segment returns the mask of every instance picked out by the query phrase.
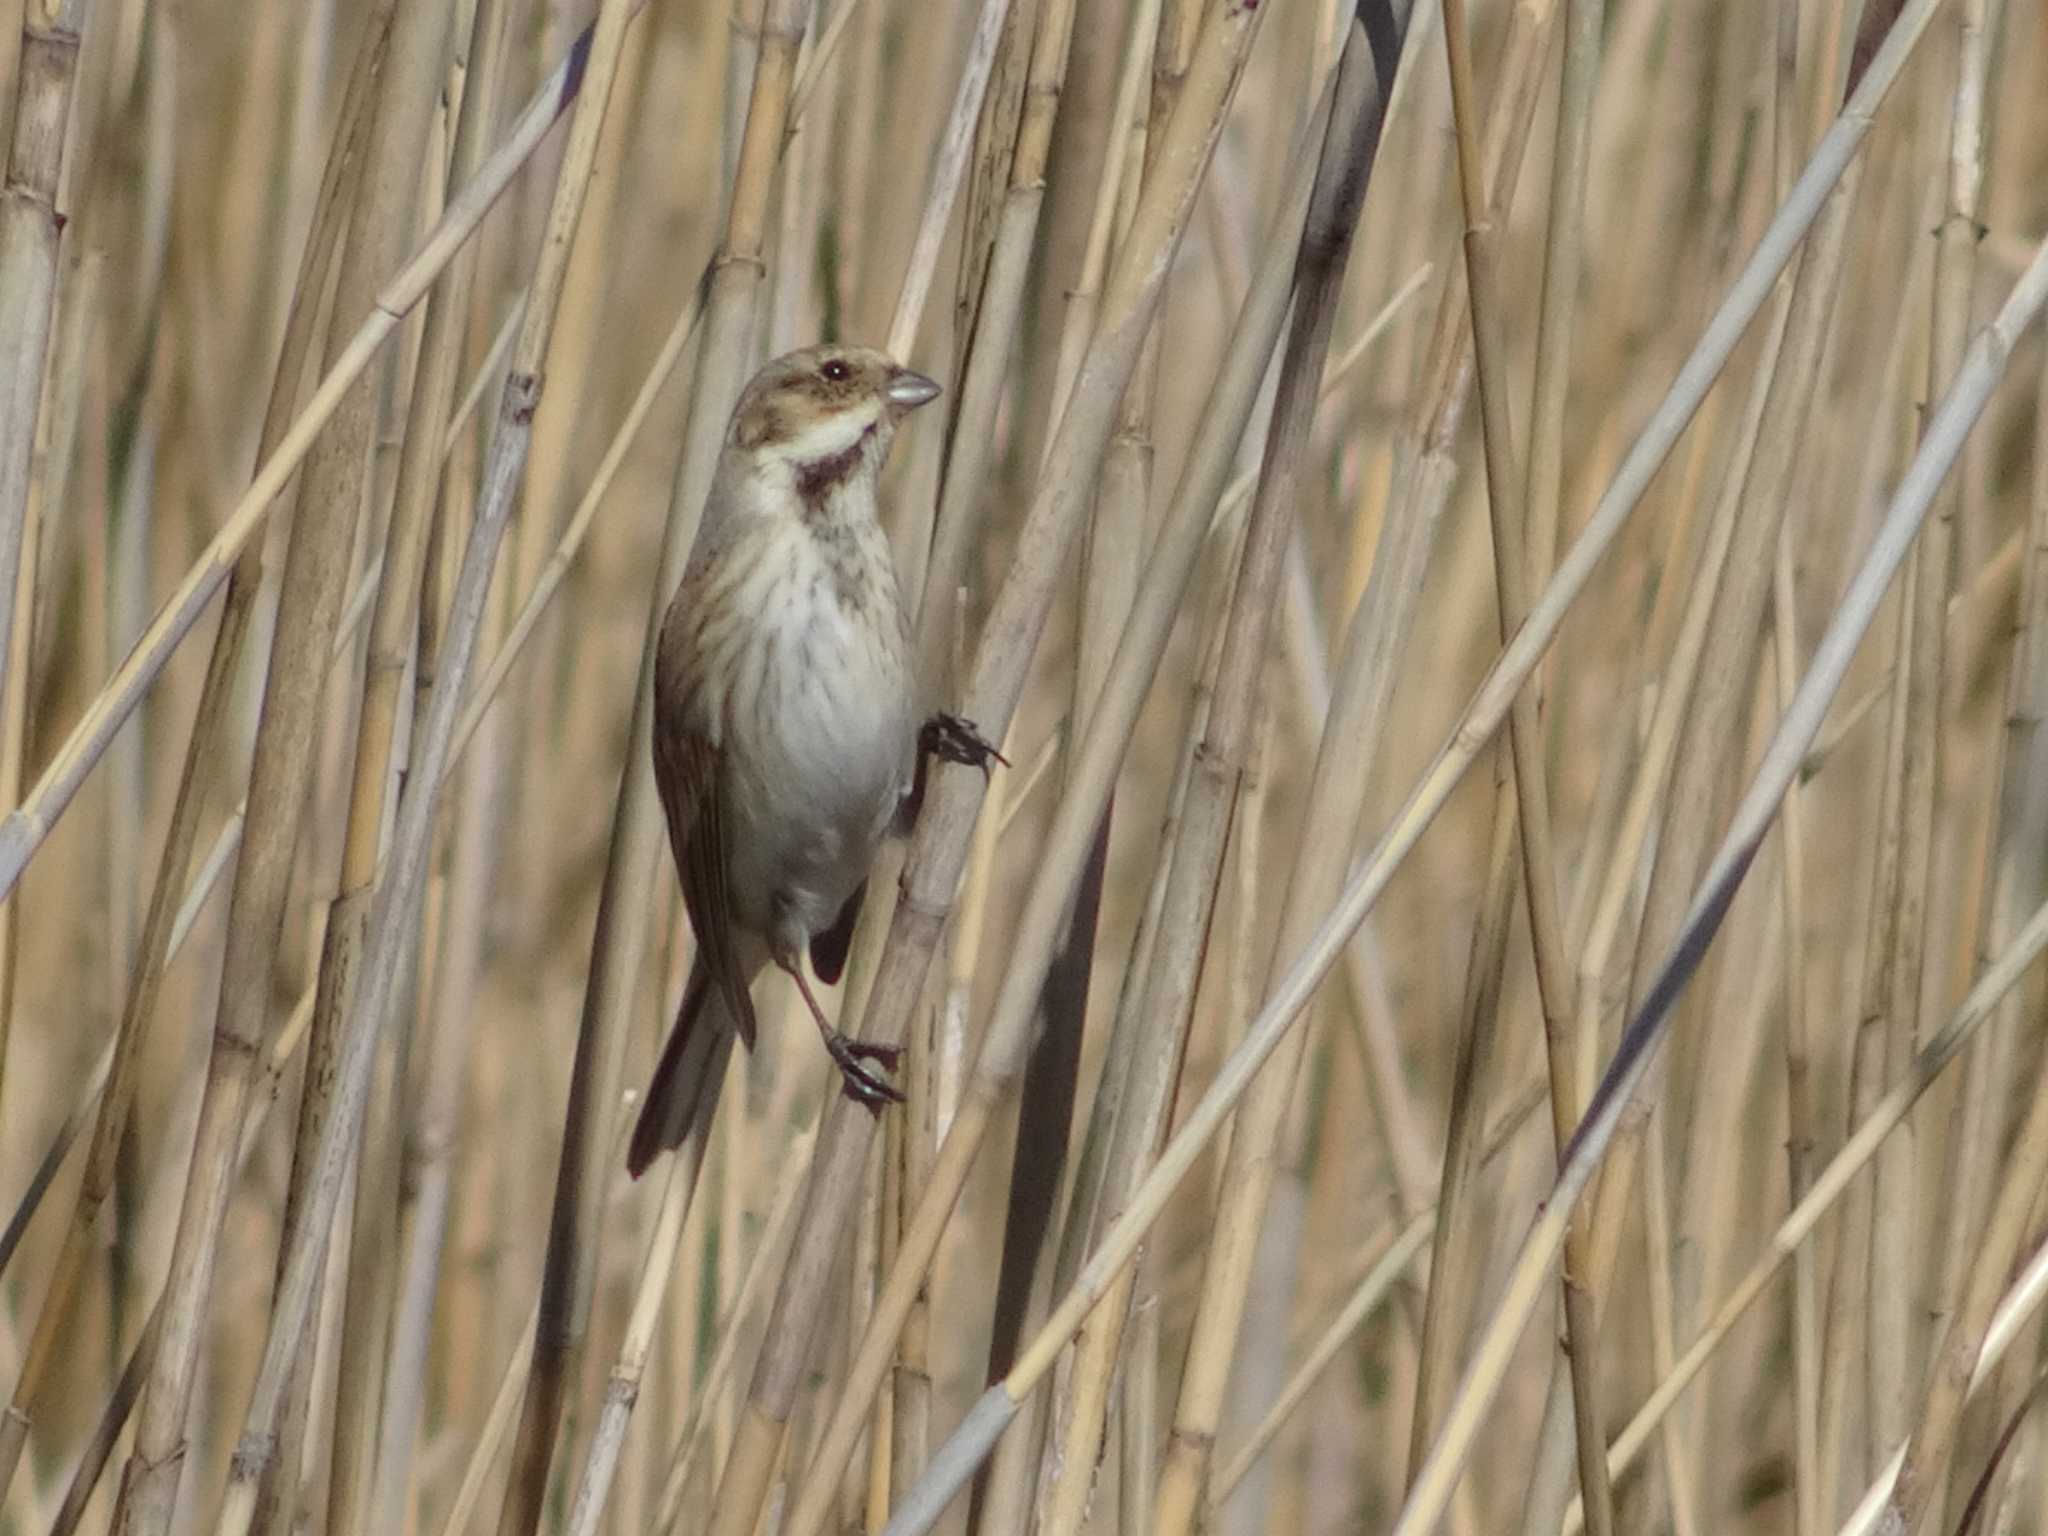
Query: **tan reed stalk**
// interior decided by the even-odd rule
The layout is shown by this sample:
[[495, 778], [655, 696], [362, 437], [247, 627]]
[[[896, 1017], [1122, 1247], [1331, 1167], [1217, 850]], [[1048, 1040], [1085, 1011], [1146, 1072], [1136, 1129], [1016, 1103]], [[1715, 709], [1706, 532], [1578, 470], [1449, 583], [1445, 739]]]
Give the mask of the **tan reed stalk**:
[[[1074, 1219], [1068, 1163], [1081, 1078], [1088, 980], [1098, 944], [1114, 800], [1106, 803], [1043, 989], [1044, 1025], [1021, 1074], [997, 1338], [990, 1352], [990, 1371], [1006, 1369], [1020, 1337], [1043, 1318], [1067, 1241], [1061, 1227]], [[1079, 583], [1069, 714], [1074, 741], [1083, 740], [1133, 601], [1145, 551], [1152, 500], [1152, 420], [1161, 334], [1156, 324], [1147, 337], [1123, 396], [1077, 556]], [[1173, 0], [1165, 7], [1135, 6], [1132, 25], [1157, 19], [1152, 37], [1132, 39], [1133, 52], [1151, 65], [1150, 99], [1140, 102], [1133, 78], [1128, 119], [1112, 125], [1107, 153], [1120, 157], [1103, 178], [1116, 194], [1097, 208], [1118, 246], [1127, 240], [1152, 158], [1185, 75], [1201, 11], [1191, 0]], [[1093, 1491], [1094, 1476], [1055, 1483], [1067, 1453], [1058, 1438], [1069, 1431], [1069, 1383], [1063, 1381], [1032, 1414], [1051, 1428], [1048, 1436], [1035, 1421], [1013, 1441], [1014, 1463], [994, 1468], [994, 1521], [986, 1500], [978, 1536], [1005, 1536], [1033, 1517], [1050, 1531], [1070, 1530], [1078, 1498]], [[1149, 989], [1164, 909], [1174, 898], [1167, 864], [1177, 840], [1160, 844], [1158, 878], [1170, 881], [1149, 916], [1145, 969], [1122, 987], [1108, 1050], [1123, 1052], [1134, 1035], [1124, 1003], [1136, 1005]], [[1183, 1058], [1186, 1020], [1156, 1014], [1157, 1037], [1175, 1063]], [[1189, 777], [1177, 775], [1172, 787], [1176, 834], [1187, 828]], [[1212, 720], [1218, 649], [1201, 673], [1205, 719]], [[1071, 1433], [1101, 1434], [1103, 1401], [1085, 1409]], [[1104, 254], [1090, 234], [1093, 273], [1083, 280], [1098, 290]], [[1105, 1116], [1125, 1100], [1121, 1087], [1094, 1100]], [[1125, 1081], [1133, 1070], [1122, 1056], [1103, 1070]], [[1065, 318], [1076, 326], [1090, 307], [1075, 302]], [[1077, 1466], [1095, 1464], [1093, 1443]], [[1036, 1493], [1026, 1490], [1036, 1464]]]
[[1250, 1027], [1207, 1094], [1190, 1112], [1124, 1215], [1108, 1229], [1086, 1267], [1004, 1381], [982, 1395], [891, 1524], [892, 1536], [924, 1529], [980, 1461], [1136, 1249], [1172, 1192], [1215, 1135], [1341, 948], [1504, 718], [1509, 701], [1547, 648], [1559, 625], [1735, 348], [1863, 142], [1876, 108], [1910, 55], [1932, 8], [1924, 5], [1908, 14], [1876, 52], [1846, 108], [1821, 142], [1719, 305], [1660, 404], [1654, 410], [1524, 625], [1494, 663], [1424, 777]]
[[383, 283], [367, 316], [338, 351], [305, 406], [278, 438], [277, 446], [127, 658], [95, 696], [26, 799], [0, 819], [0, 899], [10, 891], [116, 733], [151, 686], [267, 518], [273, 503], [351, 388], [436, 277], [466, 241], [581, 88], [580, 57], [574, 50], [549, 73], [516, 117], [476, 180], [456, 192], [445, 214]]
[[[445, 437], [476, 265], [473, 247], [456, 258], [441, 289], [429, 299], [399, 461], [364, 669], [351, 787], [336, 896], [330, 909], [319, 962], [320, 988], [309, 1058], [319, 1064], [302, 1102], [281, 1248], [288, 1253], [298, 1235], [295, 1217], [309, 1196], [315, 1161], [333, 1105], [334, 1070], [356, 1001], [358, 977], [375, 893], [394, 772], [394, 752], [442, 468]], [[356, 1211], [378, 1223], [369, 1236], [350, 1244], [350, 1278], [343, 1325], [346, 1337], [380, 1341], [388, 1336], [391, 1264], [396, 1261], [395, 1194], [397, 1146], [391, 1095], [398, 1090], [388, 1064], [373, 1100], [364, 1144], [371, 1158], [358, 1175]], [[342, 1352], [334, 1413], [333, 1467], [326, 1518], [335, 1532], [353, 1533], [370, 1496], [385, 1351], [374, 1346]], [[475, 63], [465, 75], [447, 176], [452, 185], [466, 185], [480, 170], [496, 105], [506, 29], [507, 7], [492, 0], [476, 6], [464, 55]], [[287, 1433], [276, 1464], [291, 1478], [299, 1459]]]
[[[1337, 1353], [1396, 1286], [1410, 1266], [1424, 1253], [1442, 1208], [1433, 1202], [1405, 1222], [1381, 1247], [1331, 1320], [1321, 1329], [1271, 1405], [1240, 1446], [1212, 1477], [1207, 1499], [1210, 1512], [1220, 1508], [1264, 1454]], [[1532, 1081], [1511, 1098], [1485, 1136], [1480, 1161], [1482, 1168], [1492, 1164], [1506, 1151], [1530, 1116], [1546, 1101], [1547, 1089], [1541, 1081]]]
[[[529, 301], [492, 436], [479, 502], [439, 651], [432, 699], [413, 745], [413, 778], [398, 807], [388, 878], [378, 893], [367, 940], [362, 993], [345, 1030], [337, 1104], [323, 1135], [308, 1222], [287, 1255], [235, 1466], [260, 1472], [274, 1450], [278, 1409], [321, 1259], [322, 1238], [354, 1149], [367, 1082], [403, 956], [414, 928], [453, 725], [483, 614], [495, 559], [519, 486], [561, 289], [634, 0], [610, 0], [575, 47], [576, 73], [592, 87], [576, 114], [557, 181]], [[232, 1484], [221, 1528], [239, 1533], [253, 1512], [250, 1484]]]
[[[169, 957], [177, 948], [175, 928], [207, 786], [209, 755], [218, 736], [260, 581], [259, 557], [253, 553], [235, 570], [202, 689], [151, 902], [136, 950], [136, 968], [112, 1046], [112, 1057], [78, 1195], [0, 1432], [0, 1499], [4, 1499], [26, 1437], [43, 1410], [40, 1398], [56, 1381], [49, 1375], [102, 1209], [114, 1186], [116, 1157], [136, 1091], [138, 1062]], [[297, 281], [264, 425], [263, 452], [272, 452], [290, 417], [306, 357], [316, 337], [318, 293], [353, 193], [353, 168], [359, 165], [364, 108], [381, 67], [390, 7], [371, 12], [344, 97]]]
[[[1471, 386], [1466, 334], [1458, 311], [1459, 287], [1456, 273], [1444, 285], [1432, 343], [1428, 384], [1419, 398], [1421, 428], [1408, 475], [1382, 527], [1367, 588], [1350, 621], [1304, 821], [1307, 833], [1288, 884], [1272, 964], [1295, 952], [1307, 929], [1342, 884], [1343, 868], [1364, 803], [1365, 777], [1338, 763], [1355, 752], [1355, 743], [1378, 741], [1419, 598], [1421, 572], [1450, 493], [1456, 433]], [[1168, 1466], [1161, 1480], [1160, 1530], [1181, 1530], [1196, 1513], [1250, 1277], [1247, 1258], [1208, 1266]], [[1225, 1195], [1216, 1224], [1219, 1234], [1259, 1230], [1274, 1146], [1294, 1091], [1304, 1039], [1289, 1040], [1275, 1069], [1251, 1095], [1239, 1120], [1221, 1182]], [[1517, 5], [1503, 47], [1504, 75], [1487, 128], [1487, 175], [1493, 207], [1502, 208], [1517, 176], [1532, 114], [1550, 6]], [[1219, 1236], [1211, 1255], [1229, 1251]]]
[[[1173, 505], [1153, 546], [1152, 559], [1088, 736], [1079, 749], [1054, 829], [1048, 834], [1027, 906], [1015, 929], [1001, 998], [986, 1032], [976, 1073], [933, 1175], [933, 1186], [904, 1240], [905, 1256], [876, 1305], [876, 1322], [849, 1373], [849, 1388], [794, 1505], [791, 1533], [812, 1530], [819, 1485], [829, 1481], [834, 1461], [849, 1453], [859, 1424], [844, 1404], [860, 1401], [868, 1373], [887, 1353], [895, 1326], [942, 1226], [996, 1100], [1018, 1070], [1058, 924], [1087, 853], [1135, 720], [1210, 527], [1212, 513], [1286, 312], [1299, 238], [1289, 238], [1306, 214], [1316, 160], [1298, 154], [1275, 232], [1195, 440], [1200, 450], [1184, 470]], [[991, 1072], [992, 1062], [1005, 1065], [1001, 1077]]]
[[[1174, 1062], [1183, 1056], [1241, 769], [1259, 708], [1256, 701], [1290, 528], [1286, 510], [1298, 495], [1322, 371], [1358, 215], [1374, 163], [1402, 43], [1403, 21], [1383, 6], [1348, 27], [1295, 270], [1295, 307], [1255, 498], [1226, 624], [1221, 663], [1203, 741], [1198, 747], [1140, 1012], [1159, 1033], [1148, 1047]], [[1044, 1479], [1052, 1503], [1047, 1529], [1064, 1536], [1079, 1529], [1097, 1450], [1135, 1274], [1130, 1270], [1084, 1329], [1075, 1360], [1068, 1419], [1057, 1419]], [[1165, 1125], [1169, 1086], [1178, 1073], [1146, 1073], [1148, 1093], [1125, 1093], [1096, 1219], [1112, 1219], [1124, 1206]], [[1155, 1528], [1170, 1529], [1189, 1493], [1182, 1455], [1192, 1374], [1201, 1355], [1193, 1345], [1153, 1503]], [[1220, 1226], [1210, 1258], [1248, 1265], [1256, 1245], [1257, 1227], [1237, 1232], [1235, 1252], [1228, 1247], [1229, 1228]], [[1242, 1116], [1232, 1151], [1251, 1135]], [[1224, 1212], [1236, 1194], [1226, 1168]], [[1312, 827], [1321, 801], [1311, 791], [1308, 816]]]
[[[1989, 960], [1963, 1000], [1915, 1056], [1910, 1073], [1880, 1098], [1871, 1114], [1859, 1122], [1840, 1150], [1817, 1173], [1809, 1191], [1774, 1229], [1763, 1254], [1725, 1298], [1665, 1379], [1661, 1380], [1609, 1449], [1610, 1475], [1624, 1474], [1669, 1410], [1786, 1261], [1810, 1239], [1819, 1224], [1925, 1092], [1965, 1048], [1980, 1025], [1992, 1015], [2048, 947], [2048, 904], [2031, 913], [2008, 947]], [[1566, 1536], [1574, 1536], [1579, 1528], [1575, 1509], [1562, 1528]]]
[[[1483, 921], [1475, 946], [1457, 1065], [1443, 1199], [1452, 1219], [1439, 1223], [1432, 1258], [1431, 1306], [1411, 1428], [1409, 1475], [1417, 1472], [1444, 1408], [1470, 1298], [1459, 1291], [1471, 1260], [1450, 1246], [1461, 1229], [1465, 1191], [1477, 1153], [1477, 1102], [1492, 1050], [1501, 961], [1518, 867], [1530, 924], [1553, 1093], [1553, 1133], [1561, 1150], [1576, 1119], [1571, 1018], [1573, 978], [1567, 961], [1535, 690], [1518, 697], [1512, 712], [1509, 751], [1514, 779], [1513, 800], [1498, 792]], [[1526, 466], [1532, 483], [1540, 472], [1545, 487], [1541, 526], [1527, 523], [1526, 488], [1518, 468], [1504, 366], [1494, 217], [1487, 205], [1479, 159], [1468, 31], [1462, 0], [1445, 0], [1443, 12], [1464, 219], [1467, 287], [1471, 297], [1473, 358], [1478, 376], [1501, 635], [1506, 638], [1526, 614], [1528, 585], [1547, 577], [1555, 541], [1566, 355], [1543, 360], [1544, 467]], [[1570, 1374], [1581, 1486], [1591, 1498], [1592, 1528], [1601, 1536], [1612, 1530], [1612, 1504], [1601, 1455], [1605, 1437], [1597, 1390], [1595, 1326], [1588, 1295], [1571, 1281], [1569, 1267], [1563, 1289], [1566, 1326], [1562, 1347]], [[1575, 198], [1582, 198], [1590, 98], [1599, 45], [1600, 10], [1572, 18], [1554, 174], [1553, 220], [1576, 223]], [[1547, 305], [1566, 306], [1576, 264], [1543, 284]], [[1538, 346], [1564, 347], [1555, 309]], [[1518, 858], [1506, 840], [1519, 832]]]
[[[1973, 294], [1986, 135], [1989, 49], [1985, 0], [1965, 0], [1957, 16], [1957, 71], [1947, 150], [1946, 207], [1936, 238], [1934, 293], [1930, 340], [1929, 387], [1937, 387], [1950, 376], [1967, 338]], [[2000, 1046], [1976, 1052], [1965, 1064], [1953, 1119], [1958, 1135], [1949, 1149], [1943, 1200], [1946, 1218], [1932, 1240], [1937, 1263], [1933, 1307], [1937, 1319], [1952, 1316], [1962, 1295], [1972, 1243], [1984, 1218], [1992, 1163], [2005, 1128], [1998, 1095], [2006, 1087]], [[1943, 606], [1917, 615], [1916, 633], [1926, 651], [1908, 685], [1930, 696], [1921, 702], [1932, 714], [1926, 728], [1936, 739], [1945, 735], [1949, 724], [1940, 714], [1945, 701], [1954, 697], [1948, 686], [1950, 587], [1952, 577], [1931, 581]], [[1947, 551], [1962, 549], [1965, 540], [1955, 527], [1959, 497], [1951, 487], [1937, 506], [1935, 527], [1948, 541], [1926, 544], [1922, 568], [1941, 574]], [[2000, 752], [1989, 755], [1993, 806], [1997, 806]], [[1946, 754], [1936, 740], [1931, 771], [1939, 775]], [[1924, 906], [1929, 926], [1939, 918], [1932, 898]], [[1925, 809], [1930, 822], [1935, 810], [1930, 786]], [[2014, 650], [2013, 667], [2020, 668], [2023, 652]], [[1993, 852], [1986, 874], [2001, 855]]]
[[974, 325], [953, 419], [944, 478], [931, 529], [917, 618], [922, 674], [930, 687], [951, 680], [953, 657], [964, 632], [958, 605], [969, 553], [978, 543], [982, 498], [1032, 247], [1045, 194], [1047, 165], [1072, 35], [1074, 0], [1045, 0], [1030, 52], [1026, 89], [984, 282], [976, 296]]
[[[1985, 1338], [1980, 1367], [1971, 1377], [1967, 1395], [1973, 1400], [1995, 1376], [1997, 1367], [2048, 1293], [2048, 1245], [2038, 1248], [2000, 1300]], [[1902, 1447], [1887, 1463], [1843, 1527], [1841, 1536], [1869, 1536], [1873, 1531], [1883, 1534], [1895, 1528], [1888, 1494], [1901, 1470]], [[2021, 1398], [2023, 1403], [2033, 1395], [2030, 1390]], [[1995, 1468], [1995, 1464], [1986, 1470], [1987, 1478]]]
[[[669, 1278], [677, 1266], [677, 1249], [705, 1148], [704, 1138], [698, 1137], [671, 1161], [661, 1203], [617, 1361], [606, 1381], [603, 1404], [565, 1527], [571, 1536], [587, 1536], [597, 1529], [618, 1463], [628, 1419], [637, 1398]], [[699, 1091], [712, 1092], [722, 1083], [732, 1037], [723, 1037]]]
[[[1185, 229], [1235, 84], [1264, 10], [1239, 0], [1214, 0], [1160, 164], [1172, 169], [1144, 191], [1130, 240], [1118, 259], [1094, 337], [1019, 538], [1018, 552], [981, 641], [963, 711], [992, 739], [1005, 735], [1049, 606], [1058, 569], [1094, 483], [1120, 398], [1159, 299], [1172, 253]], [[717, 1509], [720, 1531], [749, 1531], [760, 1510], [819, 1312], [815, 1299], [830, 1269], [872, 1125], [836, 1100], [826, 1114], [797, 1250], [777, 1301], [768, 1347], [756, 1369], [746, 1417], [720, 1486]], [[863, 1035], [885, 1044], [898, 1041], [923, 990], [928, 966], [963, 869], [981, 797], [981, 774], [940, 770], [905, 860], [901, 900], [864, 1014]]]
[[[115, 1390], [92, 1437], [73, 1470], [66, 1495], [52, 1526], [53, 1532], [70, 1532], [81, 1518], [150, 1373], [161, 1343], [168, 1293], [167, 1286], [158, 1291], [145, 1324], [128, 1355]], [[246, 1170], [275, 1099], [282, 1078], [306, 1037], [314, 1005], [314, 990], [309, 985], [290, 1014], [262, 1050], [255, 1091], [237, 1153], [237, 1175]]]
[[[659, 624], [693, 542], [730, 408], [750, 367], [771, 177], [784, 139], [791, 82], [803, 29], [803, 8], [789, 0], [774, 0], [763, 16], [760, 46], [723, 238], [705, 290], [702, 340], [662, 542], [585, 990], [543, 1273], [540, 1322], [499, 1529], [501, 1536], [527, 1536], [537, 1525], [563, 1404], [579, 1367], [604, 1216], [603, 1191], [616, 1174], [603, 1152], [595, 1107], [616, 1101], [622, 1074], [627, 1022], [643, 953], [663, 834], [651, 777], [651, 673]], [[747, 33], [734, 26], [732, 69], [750, 47]]]
[[[1662, 793], [1656, 858], [1635, 938], [1635, 961], [1628, 991], [1632, 1005], [1644, 995], [1654, 960], [1666, 952], [1687, 908], [1693, 881], [1706, 856], [1709, 830], [1717, 824], [1727, 744], [1741, 740], [1740, 722], [1752, 698], [1755, 648], [1780, 521], [1787, 506], [1801, 435], [1816, 384], [1827, 324], [1846, 251], [1847, 220], [1854, 206], [1857, 169], [1851, 165], [1804, 254], [1786, 306], [1785, 331], [1768, 378], [1761, 431], [1744, 469], [1743, 488], [1690, 693], [1674, 741], [1670, 780]], [[1611, 1286], [1650, 1094], [1645, 1092], [1627, 1110], [1589, 1216], [1579, 1215], [1572, 1227], [1588, 1236], [1567, 1255], [1566, 1267], [1592, 1291], [1594, 1311]]]
[[[1930, 929], [1939, 919], [1934, 897], [1936, 794], [1942, 780], [1946, 722], [1942, 682], [1958, 491], [1944, 489], [1904, 576], [1898, 629], [1901, 778], [1898, 791], [1898, 848], [1883, 999], [1883, 1082], [1903, 1071], [1917, 1038]], [[1871, 1443], [1881, 1449], [1905, 1437], [1924, 1350], [1916, 1300], [1922, 1292], [1914, 1128], [1910, 1124], [1881, 1151], [1873, 1193], [1867, 1320], [1870, 1385], [1864, 1413]], [[1958, 69], [1950, 123], [1927, 122], [1948, 144], [1947, 202], [1937, 239], [1928, 363], [1928, 396], [1947, 386], [1968, 342], [1980, 187], [1986, 64], [1982, 0], [1965, 0], [1959, 12]], [[1975, 1085], [1966, 1069], [1960, 1126], [1964, 1163], [1949, 1191], [1951, 1213], [1962, 1220], [1986, 1143], [1997, 1136], [1979, 1069]], [[1960, 1265], [1943, 1261], [1942, 1282], [1960, 1287]], [[1968, 1247], [1967, 1228], [1950, 1228], [1956, 1253]], [[1925, 1499], [1930, 1489], [1913, 1485], [1909, 1498]], [[1924, 1506], [1915, 1504], [1908, 1531]]]
[[[182, 1471], [192, 1392], [248, 1094], [263, 1035], [332, 640], [340, 617], [375, 413], [375, 391], [365, 378], [340, 402], [332, 428], [311, 451], [290, 537], [249, 787], [245, 829], [229, 903], [218, 1018], [166, 1289], [164, 1335], [141, 1399], [135, 1443], [123, 1472], [113, 1526], [125, 1536], [154, 1536], [169, 1529]], [[334, 309], [344, 316], [371, 310], [383, 276], [400, 258], [416, 197], [417, 140], [427, 124], [439, 62], [439, 29], [394, 17], [389, 58], [367, 132], [363, 186], [339, 260]], [[330, 337], [330, 368], [340, 349]]]
[[[1900, 1472], [1885, 1504], [1885, 1528], [1911, 1535], [1941, 1509], [1940, 1491], [1991, 1317], [2017, 1253], [2031, 1228], [2034, 1200], [2048, 1157], [2048, 1114], [2037, 1089], [2014, 1141], [2003, 1153], [2003, 1178], [1972, 1253], [1921, 1395]], [[2037, 472], [2023, 592], [2007, 695], [2007, 722], [1996, 771], [1999, 775], [1992, 877], [1980, 947], [1992, 951], [2011, 928], [2026, 887], [2039, 881], [2013, 868], [2031, 826], [2041, 818], [2041, 790], [2024, 784], [2044, 671], [2040, 652], [2044, 549], [2048, 549], [2048, 477]], [[1981, 105], [1983, 53], [1979, 0], [1968, 0], [1964, 17], [1952, 168], [1950, 219], [1975, 186], [1974, 118]], [[1997, 1124], [1986, 1101], [1975, 1106], [1978, 1115], [1993, 1122], [1989, 1132], [1965, 1124], [1957, 1134], [1989, 1142]], [[1949, 1240], [1962, 1241], [1964, 1236], [1952, 1225]], [[1997, 1022], [2006, 1022], [2013, 1010], [2004, 1007]]]
[[[15, 626], [14, 612], [24, 541], [38, 411], [44, 394], [49, 342], [55, 308], [61, 237], [69, 211], [59, 208], [60, 177], [88, 0], [24, 0], [14, 82], [12, 131], [0, 193], [0, 359], [0, 521], [0, 680], [7, 676]], [[5, 1034], [0, 1032], [0, 1056], [4, 1056]]]
[[[1574, 1203], [1615, 1136], [1617, 1125], [1653, 1059], [1675, 1002], [1723, 916], [1891, 580], [1902, 563], [1937, 490], [1961, 451], [1962, 443], [2007, 367], [2013, 346], [2048, 302], [2048, 244], [2043, 245], [1991, 324], [1977, 333], [1954, 385], [1933, 414], [1922, 442], [1816, 651], [1792, 708], [1786, 712], [1684, 919], [1646, 994], [1646, 1006], [1632, 1017], [1560, 1171], [1551, 1199], [1518, 1254], [1500, 1308], [1481, 1341], [1450, 1418], [1394, 1530], [1400, 1536], [1434, 1528], [1512, 1347], [1536, 1303]], [[1909, 7], [1898, 18], [1852, 94], [1852, 105], [1901, 58], [1927, 14]]]

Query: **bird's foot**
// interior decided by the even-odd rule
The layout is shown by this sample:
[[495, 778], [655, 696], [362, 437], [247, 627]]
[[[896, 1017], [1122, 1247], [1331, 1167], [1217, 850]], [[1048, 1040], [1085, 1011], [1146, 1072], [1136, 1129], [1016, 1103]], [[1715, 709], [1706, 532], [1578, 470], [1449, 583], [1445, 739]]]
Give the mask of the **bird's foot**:
[[988, 778], [993, 762], [1009, 767], [1008, 761], [997, 748], [980, 734], [974, 723], [959, 716], [943, 712], [932, 715], [921, 727], [919, 738], [920, 750], [925, 755], [949, 762], [979, 768]]
[[894, 1071], [903, 1054], [902, 1047], [881, 1045], [859, 1040], [835, 1030], [825, 1034], [826, 1049], [842, 1076], [842, 1087], [847, 1097], [878, 1115], [887, 1103], [904, 1103], [904, 1095], [883, 1074]]

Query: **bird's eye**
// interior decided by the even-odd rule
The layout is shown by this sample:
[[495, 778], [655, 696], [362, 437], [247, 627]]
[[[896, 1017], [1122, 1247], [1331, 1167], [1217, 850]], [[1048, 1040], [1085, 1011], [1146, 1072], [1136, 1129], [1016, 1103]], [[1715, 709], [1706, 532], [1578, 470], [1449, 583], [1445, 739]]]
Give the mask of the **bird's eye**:
[[846, 381], [850, 376], [851, 370], [845, 361], [835, 358], [824, 363], [821, 369], [821, 375], [825, 380], [836, 383]]

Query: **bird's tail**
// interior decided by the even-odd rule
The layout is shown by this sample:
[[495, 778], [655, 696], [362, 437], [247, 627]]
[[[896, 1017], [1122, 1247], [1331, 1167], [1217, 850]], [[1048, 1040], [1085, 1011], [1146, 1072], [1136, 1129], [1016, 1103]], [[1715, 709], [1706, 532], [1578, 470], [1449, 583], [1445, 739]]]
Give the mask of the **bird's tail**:
[[628, 1146], [627, 1168], [637, 1180], [662, 1152], [681, 1147], [695, 1135], [699, 1144], [712, 1119], [734, 1037], [732, 1022], [710, 983], [710, 973], [700, 958], [693, 966], [676, 1018], [651, 1079]]

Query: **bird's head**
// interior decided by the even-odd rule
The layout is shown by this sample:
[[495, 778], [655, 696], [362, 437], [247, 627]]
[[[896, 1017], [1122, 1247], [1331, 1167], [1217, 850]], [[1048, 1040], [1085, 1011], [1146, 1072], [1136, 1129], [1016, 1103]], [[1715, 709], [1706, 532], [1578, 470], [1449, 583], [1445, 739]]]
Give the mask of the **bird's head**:
[[940, 386], [925, 376], [901, 366], [877, 350], [858, 346], [826, 345], [789, 353], [765, 365], [747, 385], [735, 410], [728, 438], [733, 446], [751, 454], [785, 463], [806, 495], [822, 494], [860, 469], [879, 467], [901, 418], [940, 394]]

